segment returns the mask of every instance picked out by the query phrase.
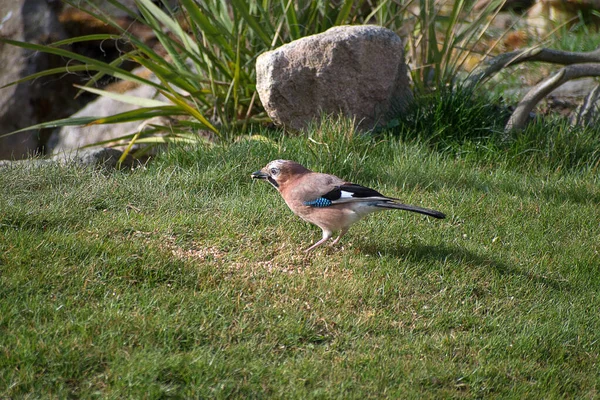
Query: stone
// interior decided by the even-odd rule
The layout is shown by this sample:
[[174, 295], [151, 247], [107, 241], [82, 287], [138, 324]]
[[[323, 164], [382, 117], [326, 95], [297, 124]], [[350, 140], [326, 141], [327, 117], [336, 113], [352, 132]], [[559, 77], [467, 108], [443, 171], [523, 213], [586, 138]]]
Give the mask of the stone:
[[[47, 114], [66, 105], [52, 101], [55, 92], [60, 90], [56, 88], [56, 78], [51, 79], [40, 79], [0, 89], [0, 136], [35, 124], [42, 121], [41, 114]], [[32, 43], [43, 44], [67, 38], [53, 10], [45, 0], [0, 0], [0, 37], [4, 38]], [[30, 51], [0, 42], [0, 87], [42, 70], [56, 67], [57, 57], [42, 53]], [[0, 159], [23, 158], [36, 152], [38, 144], [38, 131], [27, 131], [15, 135], [0, 137]]]
[[[47, 152], [47, 142], [52, 130], [48, 129], [27, 131], [2, 138], [1, 135], [44, 122], [65, 118], [79, 110], [95, 96], [88, 93], [75, 97], [78, 91], [72, 84], [83, 84], [91, 73], [70, 73], [45, 77], [0, 89], [0, 159], [18, 159]], [[119, 34], [120, 30], [95, 18], [81, 10], [65, 4], [60, 0], [0, 0], [0, 37], [20, 41], [39, 44], [47, 44], [70, 37], [102, 33]], [[69, 61], [63, 57], [30, 51], [0, 42], [0, 87], [40, 71], [65, 66]], [[156, 43], [154, 32], [141, 23], [136, 23], [126, 12], [103, 0], [94, 0], [90, 2], [77, 1], [73, 3], [80, 7], [91, 9], [97, 6], [102, 14], [106, 15], [150, 46]], [[76, 42], [64, 48], [85, 56], [109, 62], [132, 49], [123, 41], [96, 41]], [[135, 13], [139, 13], [135, 0], [119, 0], [122, 4]], [[135, 64], [127, 62], [120, 66], [125, 69], [134, 68]], [[110, 82], [105, 78], [97, 82], [101, 86]], [[169, 6], [175, 6], [175, 0], [169, 0]]]
[[402, 40], [392, 31], [379, 26], [365, 25], [361, 26], [340, 26], [332, 28], [323, 33], [302, 38], [260, 55], [256, 61], [257, 90], [262, 103], [274, 123], [296, 130], [306, 128], [312, 120], [324, 114], [342, 114], [355, 119], [359, 129], [368, 130], [387, 123], [394, 115], [403, 111], [412, 99], [408, 69], [405, 63]]
[[[124, 151], [112, 148], [100, 147], [98, 148], [80, 149], [72, 152], [56, 154], [49, 160], [64, 165], [75, 165], [83, 167], [88, 167], [110, 169], [116, 168], [118, 162]], [[125, 166], [132, 166], [135, 162], [131, 154], [128, 154], [123, 163]]]
[[[134, 121], [116, 124], [106, 124], [67, 126], [61, 128], [53, 134], [48, 143], [48, 149], [50, 153], [54, 154], [73, 150], [82, 147], [105, 141], [119, 138], [128, 134], [135, 133], [140, 125], [141, 121]], [[68, 118], [89, 117], [106, 117], [129, 111], [135, 110], [140, 107], [120, 102], [107, 97], [100, 96], [95, 100], [89, 103], [83, 108]], [[138, 97], [147, 97], [151, 98], [156, 93], [155, 89], [148, 86], [140, 86], [126, 93]]]
[[[114, 124], [102, 124], [75, 126], [65, 126], [54, 132], [48, 143], [48, 151], [52, 154], [57, 154], [65, 152], [70, 152], [79, 148], [114, 139], [115, 141], [119, 138], [136, 132], [144, 125], [152, 124], [163, 125], [167, 123], [161, 116], [154, 119], [145, 121], [136, 121]], [[102, 118], [137, 109], [140, 106], [125, 103], [103, 96], [99, 97], [68, 118], [89, 117]], [[119, 92], [124, 89], [123, 93], [134, 97], [152, 99], [168, 102], [170, 101], [157, 92], [156, 88], [146, 85], [139, 85], [130, 87], [131, 82], [118, 82], [105, 90]], [[156, 77], [147, 70], [142, 67], [131, 71], [151, 80], [157, 81]]]

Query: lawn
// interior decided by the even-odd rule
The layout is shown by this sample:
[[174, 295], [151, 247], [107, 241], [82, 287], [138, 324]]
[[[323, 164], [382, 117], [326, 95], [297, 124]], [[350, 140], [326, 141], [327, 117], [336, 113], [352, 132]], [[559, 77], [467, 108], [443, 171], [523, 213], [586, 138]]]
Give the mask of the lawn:
[[[599, 392], [600, 310], [600, 184], [594, 150], [588, 151], [586, 161], [563, 163], [549, 147], [510, 152], [464, 144], [462, 154], [419, 139], [351, 137], [342, 123], [334, 132], [313, 131], [312, 137], [281, 137], [275, 133], [266, 140], [242, 140], [228, 145], [174, 148], [134, 171], [101, 171], [73, 167], [3, 168], [0, 177], [0, 398], [226, 398], [484, 398], [595, 398]], [[338, 246], [320, 248], [308, 256], [301, 251], [320, 238], [321, 231], [293, 216], [271, 185], [250, 180], [250, 174], [275, 158], [294, 159], [315, 170], [330, 172], [411, 203], [444, 211], [449, 217], [441, 221], [397, 210], [376, 214], [355, 225]]]

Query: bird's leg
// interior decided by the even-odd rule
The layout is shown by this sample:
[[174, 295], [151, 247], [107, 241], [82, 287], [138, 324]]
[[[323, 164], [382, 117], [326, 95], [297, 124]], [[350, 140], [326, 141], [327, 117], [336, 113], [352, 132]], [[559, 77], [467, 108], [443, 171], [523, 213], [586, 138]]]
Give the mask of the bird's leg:
[[307, 253], [311, 251], [325, 242], [332, 237], [333, 232], [329, 231], [323, 230], [323, 235], [322, 239], [304, 251]]
[[346, 232], [347, 232], [349, 228], [345, 227], [347, 228], [342, 228], [338, 236], [331, 244], [331, 246], [332, 246], [338, 243], [342, 236], [344, 236]]

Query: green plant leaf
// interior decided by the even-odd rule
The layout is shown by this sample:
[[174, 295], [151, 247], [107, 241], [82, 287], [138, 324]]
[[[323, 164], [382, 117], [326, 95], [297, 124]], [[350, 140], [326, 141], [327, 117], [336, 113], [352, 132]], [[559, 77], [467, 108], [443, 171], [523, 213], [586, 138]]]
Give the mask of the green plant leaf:
[[292, 0], [288, 0], [286, 5], [283, 0], [281, 0], [281, 4], [285, 11], [285, 18], [287, 26], [288, 31], [290, 32], [290, 36], [293, 40], [301, 38], [301, 34], [298, 21], [298, 18], [295, 7], [296, 3]]
[[61, 127], [66, 126], [72, 126], [85, 125], [95, 121], [98, 117], [71, 117], [69, 118], [61, 119], [37, 124], [24, 128], [0, 135], [0, 138], [16, 134], [27, 131]]
[[198, 5], [191, 0], [180, 0], [190, 18], [195, 22], [200, 30], [209, 38], [217, 43], [219, 48], [225, 52], [230, 59], [234, 58], [234, 52], [230, 43], [228, 40], [231, 40], [231, 33], [221, 25], [216, 23], [216, 21], [210, 19], [205, 15], [207, 14], [200, 5]]
[[172, 104], [152, 99], [144, 98], [102, 90], [78, 85], [73, 85], [82, 90], [115, 100], [121, 102], [142, 107], [150, 108], [151, 107], [159, 107], [172, 106]]
[[247, 3], [241, 0], [230, 0], [233, 6], [235, 11], [240, 13], [243, 18], [258, 36], [267, 47], [271, 47], [271, 37], [263, 27], [261, 23], [251, 15], [248, 8]]
[[16, 41], [4, 38], [0, 38], [0, 42], [3, 42], [12, 45], [30, 50], [43, 52], [58, 55], [67, 58], [73, 59], [93, 66], [96, 70], [101, 71], [121, 79], [133, 81], [142, 84], [147, 84], [159, 88], [161, 87], [153, 82], [136, 75], [130, 72], [94, 59], [89, 57], [83, 56], [73, 52], [50, 46]]
[[180, 109], [184, 110], [200, 122], [207, 128], [212, 131], [219, 136], [219, 131], [195, 108], [188, 104], [186, 100], [177, 93], [175, 92], [170, 92], [161, 91], [162, 94], [170, 100], [176, 105], [180, 107]]
[[[344, 23], [345, 23], [349, 16], [353, 6], [355, 2], [354, 0], [345, 0], [341, 7], [335, 20], [334, 25], [340, 25]], [[356, 7], [359, 8], [361, 2], [359, 1]]]
[[177, 115], [184, 115], [183, 111], [180, 107], [172, 106], [141, 108], [105, 117], [94, 117], [92, 121], [88, 122], [87, 125], [110, 124], [138, 121], [144, 121], [156, 117], [163, 116], [167, 117]]
[[114, 40], [116, 41], [125, 39], [121, 35], [107, 34], [95, 34], [91, 35], [88, 35], [70, 38], [51, 43], [49, 46], [54, 47], [59, 47], [61, 46], [90, 41], [101, 41]]
[[33, 74], [27, 76], [16, 81], [11, 82], [1, 87], [0, 88], [1, 89], [5, 88], [22, 83], [42, 77], [51, 75], [60, 74], [69, 74], [74, 72], [89, 71], [90, 67], [86, 65], [73, 65], [65, 67], [60, 67], [46, 70]]

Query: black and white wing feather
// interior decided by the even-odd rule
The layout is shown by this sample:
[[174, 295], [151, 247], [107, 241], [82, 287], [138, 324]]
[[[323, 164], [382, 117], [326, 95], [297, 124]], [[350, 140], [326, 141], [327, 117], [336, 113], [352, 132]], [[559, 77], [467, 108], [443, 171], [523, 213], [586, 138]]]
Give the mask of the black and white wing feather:
[[370, 206], [375, 207], [391, 209], [400, 209], [419, 213], [441, 219], [445, 218], [444, 214], [438, 211], [405, 204], [398, 202], [398, 199], [392, 198], [385, 196], [373, 189], [359, 185], [350, 183], [345, 183], [338, 186], [314, 200], [305, 202], [304, 205], [315, 207], [327, 207], [339, 204], [343, 204], [361, 202], [369, 203]]
[[361, 202], [379, 202], [392, 201], [396, 199], [387, 197], [372, 189], [363, 186], [350, 183], [343, 183], [345, 184], [335, 186], [332, 190], [311, 201], [305, 202], [305, 205], [319, 207], [326, 207], [338, 204]]
[[347, 203], [352, 202], [375, 201], [396, 200], [385, 196], [373, 189], [359, 185], [350, 183], [345, 183], [345, 184], [338, 186], [321, 197], [331, 200], [333, 204]]

